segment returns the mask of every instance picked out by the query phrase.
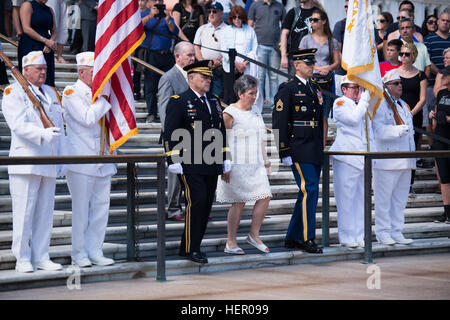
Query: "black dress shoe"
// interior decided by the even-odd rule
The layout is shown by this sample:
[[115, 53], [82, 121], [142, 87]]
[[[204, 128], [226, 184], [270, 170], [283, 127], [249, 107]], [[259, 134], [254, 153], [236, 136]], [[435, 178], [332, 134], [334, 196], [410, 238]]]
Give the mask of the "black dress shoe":
[[198, 263], [204, 264], [208, 263], [208, 260], [203, 255], [201, 252], [193, 252], [191, 253], [186, 255], [187, 258], [192, 261]]
[[185, 221], [185, 214], [183, 213], [179, 214], [178, 214], [174, 216], [167, 218], [167, 220], [174, 221]]
[[302, 243], [302, 250], [307, 252], [310, 253], [322, 254], [323, 252], [322, 248], [318, 247], [314, 240], [307, 240], [307, 241]]

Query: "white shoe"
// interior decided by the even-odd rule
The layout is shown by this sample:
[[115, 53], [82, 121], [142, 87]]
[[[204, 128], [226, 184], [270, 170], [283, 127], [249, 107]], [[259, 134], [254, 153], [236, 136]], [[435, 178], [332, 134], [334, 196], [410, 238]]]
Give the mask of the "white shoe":
[[86, 257], [79, 259], [72, 259], [72, 265], [74, 265], [78, 266], [82, 268], [85, 267], [91, 267], [92, 265], [90, 260]]
[[59, 264], [55, 263], [50, 260], [44, 260], [46, 261], [42, 261], [35, 264], [36, 269], [41, 270], [49, 271], [53, 271], [62, 270], [63, 269], [61, 264]]
[[30, 261], [18, 261], [17, 263], [16, 261], [16, 266], [15, 268], [16, 272], [25, 273], [35, 272], [33, 266]]
[[396, 242], [390, 237], [388, 237], [381, 239], [377, 237], [378, 242], [382, 244], [383, 245], [388, 245], [390, 246], [395, 244]]
[[402, 236], [402, 237], [397, 238], [393, 238], [393, 239], [396, 243], [404, 245], [408, 245], [412, 243], [413, 241], [413, 239], [407, 239]]
[[260, 244], [255, 241], [251, 236], [249, 233], [248, 236], [246, 240], [247, 242], [259, 250], [264, 253], [269, 253], [270, 251], [268, 247], [262, 243]]
[[115, 263], [113, 259], [107, 258], [103, 256], [99, 256], [101, 257], [91, 258], [90, 259], [90, 260], [94, 265], [105, 266], [111, 265]]

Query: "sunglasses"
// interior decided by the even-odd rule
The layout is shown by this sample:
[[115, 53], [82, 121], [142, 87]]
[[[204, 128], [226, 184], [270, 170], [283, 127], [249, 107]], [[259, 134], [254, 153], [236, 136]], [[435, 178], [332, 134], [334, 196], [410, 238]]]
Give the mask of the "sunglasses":
[[237, 19], [243, 20], [243, 18], [239, 16], [234, 16], [236, 17], [232, 17], [232, 20]]
[[401, 81], [395, 81], [387, 83], [387, 85], [393, 85], [397, 86], [401, 85]]
[[398, 29], [402, 31], [403, 30], [411, 29], [414, 27], [410, 26], [405, 26]]
[[344, 8], [347, 9], [348, 9], [348, 5], [345, 5]]
[[211, 9], [212, 10], [208, 10], [208, 14], [214, 13], [212, 14], [217, 14], [217, 10]]
[[213, 37], [215, 42], [218, 42], [218, 40], [213, 32], [212, 37]]
[[404, 19], [408, 19], [409, 17], [402, 16], [398, 16], [397, 19], [399, 21]]
[[401, 52], [400, 51], [399, 56], [404, 57], [402, 56], [410, 57], [411, 53], [409, 52]]
[[385, 23], [387, 21], [384, 19], [378, 19], [377, 22], [381, 23]]
[[427, 24], [431, 25], [435, 24], [433, 25], [437, 25], [437, 20], [431, 20], [427, 21]]
[[318, 18], [311, 18], [311, 22], [317, 23], [318, 22], [322, 19]]
[[307, 66], [311, 66], [315, 65], [315, 61], [307, 61], [303, 60], [303, 61]]

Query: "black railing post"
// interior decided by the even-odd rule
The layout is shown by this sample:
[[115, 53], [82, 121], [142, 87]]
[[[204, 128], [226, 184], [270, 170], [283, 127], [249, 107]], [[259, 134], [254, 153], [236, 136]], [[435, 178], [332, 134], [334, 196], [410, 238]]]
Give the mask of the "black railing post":
[[364, 236], [365, 244], [364, 263], [369, 264], [373, 264], [372, 257], [372, 197], [371, 193], [372, 177], [372, 157], [369, 155], [365, 155], [364, 158]]
[[136, 237], [135, 226], [136, 228], [135, 221], [135, 178], [134, 174], [135, 162], [128, 162], [127, 165], [127, 261], [136, 261], [136, 250], [135, 245]]
[[330, 186], [330, 157], [327, 151], [324, 154], [324, 161], [322, 179], [322, 247], [329, 247], [330, 243], [329, 242], [329, 208]]
[[157, 163], [157, 275], [156, 279], [160, 281], [166, 281], [165, 268], [165, 217], [166, 219], [165, 210], [165, 162], [164, 158], [160, 158]]
[[234, 88], [235, 76], [235, 66], [236, 52], [237, 54], [236, 49], [232, 48], [230, 48], [229, 51], [229, 57], [230, 71], [231, 81], [229, 81], [229, 84], [224, 84], [231, 86], [231, 91], [229, 92], [233, 92]]

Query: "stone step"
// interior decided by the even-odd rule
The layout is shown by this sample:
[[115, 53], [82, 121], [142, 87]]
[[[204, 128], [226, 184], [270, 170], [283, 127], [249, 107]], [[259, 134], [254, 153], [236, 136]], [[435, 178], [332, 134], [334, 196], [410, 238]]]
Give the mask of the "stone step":
[[[324, 249], [324, 253], [320, 255], [309, 254], [301, 251], [289, 251], [279, 248], [271, 248], [271, 254], [259, 254], [250, 250], [246, 250], [247, 255], [239, 256], [230, 256], [220, 252], [208, 254], [208, 264], [200, 265], [178, 257], [168, 257], [165, 266], [167, 280], [176, 275], [211, 272], [222, 272], [226, 271], [309, 263], [326, 263], [334, 261], [351, 260], [364, 261], [364, 249], [349, 250], [342, 247], [333, 245]], [[116, 261], [116, 265], [104, 267], [94, 266], [89, 268], [75, 269], [70, 266], [65, 265], [63, 271], [50, 272], [42, 270], [26, 274], [17, 273], [13, 270], [0, 270], [0, 291], [25, 289], [73, 284], [73, 278], [78, 274], [83, 284], [101, 281], [124, 280], [132, 280], [138, 277], [146, 277], [155, 279], [157, 274], [157, 265], [155, 259], [149, 261], [135, 262], [128, 262]], [[450, 240], [446, 238], [437, 238], [433, 239], [416, 239], [414, 243], [408, 246], [396, 245], [389, 247], [373, 243], [373, 262], [376, 263], [376, 258], [383, 257], [422, 254], [426, 260], [426, 254], [448, 252], [450, 248]], [[111, 256], [115, 249], [111, 247]], [[55, 251], [55, 255], [60, 253]]]

